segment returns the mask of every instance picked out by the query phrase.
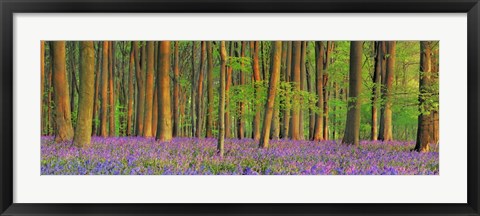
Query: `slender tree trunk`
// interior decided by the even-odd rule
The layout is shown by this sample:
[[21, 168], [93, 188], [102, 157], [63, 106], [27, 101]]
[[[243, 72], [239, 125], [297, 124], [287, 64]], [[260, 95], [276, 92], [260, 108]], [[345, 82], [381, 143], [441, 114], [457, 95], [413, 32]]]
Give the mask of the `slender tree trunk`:
[[272, 63], [270, 69], [270, 77], [268, 95], [267, 103], [265, 105], [265, 110], [262, 133], [261, 132], [261, 137], [259, 145], [260, 148], [268, 148], [269, 144], [269, 140], [270, 128], [271, 125], [276, 93], [277, 85], [279, 81], [281, 65], [282, 51], [282, 41], [276, 41], [272, 43], [272, 57], [271, 59]]
[[195, 41], [192, 41], [192, 64], [191, 66], [192, 70], [192, 74], [191, 93], [191, 122], [192, 132], [192, 136], [195, 136], [196, 134], [196, 124], [195, 103], [196, 103], [195, 96], [196, 88], [195, 81], [196, 83], [195, 63], [195, 59], [196, 45]]
[[[294, 84], [293, 88], [295, 92], [300, 92], [301, 68], [301, 41], [294, 41], [292, 51], [292, 81]], [[296, 95], [294, 95], [293, 100], [292, 118], [290, 124], [290, 128], [289, 133], [292, 135], [290, 136], [292, 140], [301, 140], [300, 131], [300, 112], [299, 97]]]
[[327, 48], [323, 67], [323, 95], [324, 93], [323, 100], [324, 103], [323, 108], [323, 139], [328, 140], [329, 138], [329, 108], [328, 104], [329, 98], [329, 92], [327, 87], [328, 85], [328, 73], [327, 73], [330, 61], [331, 61], [331, 54], [333, 47], [333, 43], [335, 42], [330, 41], [328, 42], [327, 43]]
[[214, 130], [213, 121], [214, 100], [213, 87], [213, 67], [214, 69], [213, 60], [213, 46], [211, 41], [205, 43], [207, 43], [207, 83], [208, 87], [207, 92], [208, 105], [206, 131], [206, 136], [210, 138], [213, 137], [213, 128]]
[[396, 45], [396, 41], [388, 41], [387, 44], [387, 50], [388, 56], [386, 62], [386, 74], [384, 86], [383, 91], [384, 100], [385, 102], [383, 112], [383, 127], [381, 132], [380, 130], [380, 136], [383, 141], [389, 141], [393, 140], [392, 123], [392, 113], [391, 106], [392, 106], [391, 102], [392, 98], [391, 94], [394, 74], [395, 72], [395, 60], [396, 50], [395, 52]]
[[110, 110], [109, 115], [109, 136], [114, 136], [116, 135], [115, 126], [115, 107], [116, 109], [115, 101], [114, 78], [115, 80], [114, 72], [113, 67], [114, 69], [115, 61], [114, 55], [115, 53], [115, 43], [111, 41], [110, 42], [110, 46], [109, 53], [110, 51], [109, 60], [109, 106]]
[[257, 101], [259, 101], [261, 97], [260, 92], [260, 86], [261, 78], [260, 74], [259, 57], [259, 52], [260, 42], [258, 41], [254, 41], [253, 44], [253, 51], [252, 49], [253, 55], [253, 77], [255, 89], [256, 104], [255, 109], [255, 114], [253, 126], [254, 135], [253, 136], [254, 140], [259, 140], [260, 138], [261, 126], [260, 127], [261, 121], [261, 104]]
[[107, 124], [108, 120], [107, 117], [108, 111], [107, 107], [108, 103], [108, 74], [109, 76], [108, 67], [108, 62], [109, 44], [108, 40], [103, 42], [103, 46], [102, 71], [102, 77], [101, 86], [102, 84], [101, 93], [101, 131], [100, 135], [103, 137], [107, 137], [108, 135], [108, 131]]
[[382, 55], [381, 58], [381, 93], [382, 103], [380, 107], [380, 120], [378, 140], [384, 140], [383, 135], [384, 137], [384, 122], [385, 124], [384, 117], [384, 111], [385, 107], [384, 98], [386, 74], [386, 60], [387, 56], [386, 43], [388, 42], [382, 41], [380, 46]]
[[324, 109], [323, 108], [324, 104], [323, 97], [324, 96], [323, 91], [323, 76], [324, 52], [325, 54], [324, 46], [324, 42], [318, 41], [320, 42], [315, 42], [316, 48], [316, 84], [316, 89], [318, 98], [317, 103], [317, 112], [315, 116], [316, 118], [315, 122], [315, 126], [313, 138], [314, 141], [319, 141], [324, 139], [323, 135], [323, 113]]
[[144, 117], [145, 94], [145, 79], [146, 77], [143, 69], [145, 69], [140, 65], [143, 65], [143, 60], [141, 61], [144, 57], [145, 52], [143, 52], [145, 45], [143, 45], [141, 53], [138, 46], [138, 42], [134, 42], [136, 71], [137, 89], [137, 99], [136, 114], [137, 112], [136, 119], [136, 135], [139, 136], [143, 135]]
[[65, 46], [65, 41], [55, 41], [51, 47], [53, 48], [53, 81], [54, 91], [55, 113], [55, 122], [56, 127], [55, 134], [55, 141], [60, 142], [70, 140], [73, 138], [73, 129], [71, 119], [71, 113], [69, 93], [68, 89], [66, 73]]
[[134, 45], [136, 45], [132, 42], [131, 41], [131, 46], [129, 66], [129, 76], [128, 81], [129, 79], [128, 88], [128, 96], [127, 121], [127, 135], [131, 137], [133, 130], [133, 122], [134, 96], [134, 74], [135, 54]]
[[179, 107], [179, 103], [180, 95], [179, 96], [180, 90], [180, 85], [179, 60], [179, 42], [175, 40], [174, 45], [174, 66], [173, 70], [174, 74], [174, 94], [173, 98], [174, 102], [174, 110], [173, 108], [174, 114], [174, 118], [173, 135], [174, 137], [179, 136], [180, 131], [179, 130], [180, 120], [180, 116], [178, 108]]
[[[301, 47], [300, 74], [300, 90], [302, 91], [306, 91], [307, 87], [306, 82], [306, 50], [307, 52], [306, 45], [306, 41], [302, 41], [301, 43]], [[304, 113], [303, 108], [300, 108], [299, 116], [300, 120], [299, 127], [299, 132], [300, 138], [301, 140], [305, 139], [304, 128], [304, 117], [305, 111]], [[299, 103], [299, 104], [303, 104], [303, 98]]]
[[80, 78], [79, 105], [77, 123], [73, 142], [75, 146], [82, 147], [87, 147], [90, 145], [91, 137], [92, 120], [93, 112], [94, 86], [95, 72], [94, 74], [95, 64], [95, 53], [93, 41], [81, 41], [80, 58]]
[[[245, 111], [245, 106], [244, 102], [239, 102], [239, 109], [237, 121], [237, 136], [239, 139], [243, 139], [245, 135], [245, 119], [244, 115]], [[243, 85], [245, 84], [245, 80], [244, 65], [242, 60], [241, 65], [241, 67], [239, 75], [239, 85]], [[246, 46], [246, 42], [242, 40], [241, 45], [241, 50], [240, 57], [243, 58], [245, 57]]]
[[217, 154], [221, 157], [223, 157], [224, 153], [225, 122], [225, 106], [226, 86], [226, 82], [225, 84], [226, 79], [225, 75], [226, 71], [226, 65], [227, 55], [226, 51], [225, 42], [221, 40], [220, 45], [221, 62], [220, 75], [220, 81], [219, 96], [220, 100], [219, 101], [219, 132], [217, 148]]
[[430, 105], [426, 99], [429, 93], [429, 89], [431, 82], [432, 59], [431, 58], [431, 42], [427, 41], [420, 41], [420, 77], [419, 88], [420, 92], [419, 97], [419, 113], [418, 120], [417, 135], [416, 144], [414, 150], [420, 152], [429, 152], [429, 145], [432, 141], [431, 134], [429, 128], [429, 121], [431, 108]]
[[171, 101], [170, 96], [170, 74], [169, 76], [170, 68], [170, 41], [160, 41], [160, 47], [159, 51], [160, 61], [159, 68], [157, 77], [158, 79], [158, 86], [157, 84], [158, 92], [158, 106], [159, 110], [158, 119], [158, 125], [156, 139], [162, 141], [170, 141], [172, 138], [172, 119], [170, 105]]
[[[95, 77], [96, 75], [95, 82], [94, 105], [93, 115], [93, 119], [98, 122], [99, 118], [98, 114], [99, 112], [99, 97], [101, 78], [102, 58], [102, 42], [98, 42], [97, 45], [97, 49], [96, 54], [97, 52], [96, 68]], [[92, 136], [95, 136], [99, 134], [99, 125], [96, 121], [93, 125], [92, 132]]]
[[361, 74], [362, 70], [362, 65], [363, 41], [351, 41], [350, 50], [350, 67], [349, 90], [348, 109], [346, 123], [346, 127], [344, 137], [342, 142], [348, 144], [359, 145], [360, 118], [361, 102], [360, 98], [362, 82], [362, 78]]
[[200, 60], [199, 75], [197, 85], [197, 95], [198, 93], [196, 109], [197, 113], [197, 122], [196, 137], [201, 138], [203, 135], [203, 113], [202, 104], [203, 106], [203, 88], [204, 70], [205, 66], [204, 63], [206, 59], [206, 42], [202, 40], [201, 45], [201, 55]]
[[[230, 110], [228, 109], [229, 105], [229, 91], [233, 81], [232, 74], [233, 69], [231, 66], [227, 66], [226, 73], [226, 81], [225, 90], [226, 94], [225, 103], [226, 108], [225, 111], [225, 134], [226, 138], [231, 138], [231, 123]], [[233, 56], [234, 48], [234, 42], [230, 42], [229, 55], [225, 58], [228, 58], [228, 56]], [[227, 59], [224, 60], [227, 61]]]
[[377, 124], [378, 114], [377, 108], [378, 106], [378, 99], [380, 94], [381, 80], [382, 57], [383, 55], [381, 47], [381, 42], [374, 42], [375, 44], [375, 63], [373, 76], [372, 101], [372, 117], [371, 122], [372, 120], [371, 135], [371, 139], [373, 140], [377, 140], [378, 136], [378, 122]]
[[[289, 137], [290, 117], [291, 103], [291, 99], [288, 95], [285, 99], [285, 107], [283, 115], [284, 116], [283, 123], [282, 134], [282, 138], [287, 138]], [[292, 41], [288, 41], [287, 44], [287, 55], [285, 80], [286, 82], [290, 82], [291, 81], [292, 59]], [[288, 89], [285, 89], [286, 92], [288, 92]]]
[[154, 68], [155, 56], [154, 57], [155, 51], [155, 45], [153, 41], [147, 41], [147, 69], [145, 95], [144, 119], [143, 134], [144, 137], [153, 137], [152, 126], [153, 104], [154, 88], [153, 90], [154, 84], [154, 72], [155, 72]]

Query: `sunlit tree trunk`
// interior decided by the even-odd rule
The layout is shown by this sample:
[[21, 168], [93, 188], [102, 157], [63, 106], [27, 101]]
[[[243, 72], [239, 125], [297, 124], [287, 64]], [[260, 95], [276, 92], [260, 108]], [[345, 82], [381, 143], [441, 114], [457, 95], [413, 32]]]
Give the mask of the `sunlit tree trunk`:
[[317, 112], [315, 116], [316, 118], [315, 122], [315, 126], [313, 138], [314, 141], [319, 141], [324, 139], [323, 134], [323, 107], [324, 103], [323, 98], [324, 94], [323, 93], [323, 76], [324, 52], [325, 54], [324, 46], [324, 42], [318, 41], [319, 42], [315, 42], [316, 58], [316, 92], [318, 97], [317, 104]]
[[359, 145], [360, 118], [361, 102], [360, 98], [362, 82], [361, 76], [362, 66], [363, 41], [350, 41], [350, 66], [349, 89], [348, 108], [346, 123], [346, 127], [344, 137], [342, 142], [348, 144]]
[[419, 88], [420, 92], [419, 97], [419, 110], [417, 134], [416, 144], [414, 150], [420, 152], [429, 152], [429, 145], [432, 141], [430, 132], [429, 127], [430, 114], [431, 108], [429, 102], [425, 99], [427, 99], [429, 93], [429, 89], [431, 82], [432, 59], [431, 58], [431, 42], [427, 41], [420, 41], [420, 77]]
[[174, 110], [173, 108], [174, 115], [173, 137], [179, 136], [180, 115], [178, 110], [179, 106], [180, 92], [180, 86], [179, 59], [179, 42], [175, 40], [174, 45], [174, 65], [173, 69], [174, 75], [174, 90], [173, 96]]
[[271, 59], [272, 63], [270, 69], [270, 77], [267, 102], [265, 105], [265, 111], [262, 131], [259, 145], [261, 149], [262, 148], [268, 148], [269, 144], [269, 140], [270, 128], [272, 120], [275, 98], [277, 87], [279, 81], [281, 65], [282, 51], [282, 41], [276, 41], [272, 43], [272, 57]]
[[259, 52], [260, 42], [258, 41], [254, 41], [253, 44], [253, 48], [252, 52], [253, 56], [253, 62], [252, 66], [253, 72], [253, 77], [255, 88], [255, 95], [257, 103], [255, 107], [255, 115], [253, 125], [253, 136], [254, 140], [258, 140], [260, 139], [261, 121], [261, 104], [257, 102], [260, 100], [260, 86], [261, 78], [260, 73], [259, 56]]
[[[307, 88], [306, 83], [306, 53], [307, 49], [306, 45], [307, 45], [306, 41], [302, 41], [301, 46], [300, 75], [300, 90], [305, 92]], [[305, 139], [304, 130], [304, 125], [305, 127], [304, 120], [304, 112], [302, 106], [301, 107], [299, 113], [299, 119], [300, 117], [299, 126], [299, 132], [300, 138], [301, 140]], [[300, 104], [304, 104], [303, 98], [299, 103]]]
[[217, 154], [221, 157], [223, 157], [224, 153], [224, 144], [225, 130], [224, 132], [225, 126], [225, 107], [226, 85], [226, 75], [225, 77], [226, 69], [226, 65], [227, 55], [226, 51], [225, 42], [221, 40], [220, 45], [221, 62], [220, 73], [220, 78], [219, 99], [219, 132], [217, 148]]
[[[301, 69], [301, 41], [294, 41], [292, 49], [292, 81], [294, 85], [293, 89], [296, 93], [300, 91]], [[301, 140], [300, 131], [300, 110], [299, 97], [295, 94], [293, 98], [292, 115], [292, 119], [291, 119], [289, 132], [291, 136], [290, 136], [292, 140]]]
[[73, 138], [73, 129], [71, 119], [71, 113], [69, 93], [68, 89], [66, 73], [65, 46], [65, 41], [56, 41], [52, 42], [53, 54], [53, 83], [54, 91], [55, 113], [55, 141], [60, 142], [70, 140]]
[[394, 75], [395, 71], [395, 67], [396, 43], [395, 41], [386, 42], [387, 47], [387, 54], [388, 56], [386, 62], [386, 72], [385, 81], [383, 89], [383, 95], [385, 103], [383, 110], [383, 127], [380, 132], [380, 136], [383, 141], [389, 141], [393, 140], [392, 123], [392, 112], [391, 108], [392, 104], [392, 98], [391, 94]]
[[87, 147], [90, 145], [91, 137], [92, 120], [93, 112], [94, 86], [94, 82], [95, 76], [94, 72], [95, 66], [95, 54], [93, 41], [81, 41], [80, 58], [80, 79], [79, 98], [78, 107], [79, 105], [77, 123], [73, 142], [75, 146], [82, 147]]
[[[431, 115], [431, 119], [432, 133], [431, 131], [432, 137], [432, 143], [438, 144], [439, 142], [439, 110], [438, 106], [432, 110]], [[434, 85], [438, 86], [439, 78], [439, 51], [438, 47], [435, 49], [432, 48], [432, 65], [432, 75], [431, 73], [432, 79], [432, 85]], [[436, 100], [438, 104], [438, 91], [440, 89], [432, 88], [432, 97], [433, 97], [437, 98]]]
[[213, 67], [214, 69], [213, 60], [213, 46], [211, 41], [205, 43], [207, 43], [207, 85], [208, 87], [207, 92], [208, 106], [207, 115], [206, 132], [206, 136], [210, 138], [213, 137], [213, 128], [214, 130], [213, 121], [214, 100], [213, 89]]
[[128, 81], [129, 79], [128, 88], [128, 96], [127, 115], [127, 135], [131, 137], [133, 130], [133, 120], [134, 92], [134, 71], [135, 57], [134, 44], [132, 41], [131, 46], [131, 48], [129, 62], [129, 75]]
[[158, 92], [158, 107], [159, 111], [158, 118], [158, 125], [156, 139], [162, 141], [170, 141], [172, 137], [172, 119], [170, 105], [171, 102], [170, 95], [170, 41], [161, 41], [159, 50], [160, 60], [159, 68], [157, 77], [158, 79], [158, 86], [157, 84]]
[[115, 43], [111, 41], [110, 42], [110, 46], [109, 53], [110, 51], [109, 58], [109, 111], [109, 136], [114, 136], [116, 135], [115, 128], [115, 107], [116, 109], [115, 99], [114, 80], [115, 78], [113, 69], [115, 64], [115, 60], [114, 56], [115, 52]]
[[145, 86], [146, 84], [145, 91], [145, 103], [144, 116], [143, 137], [153, 137], [152, 126], [153, 104], [154, 88], [153, 90], [154, 84], [154, 63], [155, 59], [154, 55], [155, 51], [155, 45], [153, 41], [147, 41], [147, 72]]

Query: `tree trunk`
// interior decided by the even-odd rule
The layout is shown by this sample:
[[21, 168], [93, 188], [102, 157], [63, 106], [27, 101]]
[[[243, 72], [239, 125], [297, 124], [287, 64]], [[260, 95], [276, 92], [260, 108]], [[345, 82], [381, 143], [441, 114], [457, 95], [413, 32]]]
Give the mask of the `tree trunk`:
[[272, 43], [272, 57], [271, 59], [272, 63], [270, 69], [270, 77], [268, 95], [267, 102], [265, 105], [265, 110], [262, 133], [261, 132], [261, 137], [259, 145], [260, 148], [268, 148], [269, 142], [270, 127], [271, 125], [276, 93], [277, 85], [279, 81], [281, 65], [282, 51], [282, 41], [276, 41]]
[[206, 42], [202, 40], [201, 45], [201, 53], [199, 71], [199, 75], [197, 85], [197, 96], [198, 94], [196, 107], [197, 115], [197, 122], [196, 137], [201, 138], [203, 135], [203, 113], [203, 109], [202, 104], [203, 106], [203, 87], [204, 71], [205, 65], [204, 63], [206, 59]]
[[[95, 85], [94, 102], [93, 118], [95, 121], [99, 120], [99, 115], [98, 117], [99, 109], [99, 97], [101, 78], [102, 58], [102, 42], [98, 42], [97, 45], [97, 49], [96, 54], [97, 52], [96, 71]], [[99, 135], [99, 125], [96, 121], [94, 125], [93, 123], [92, 133], [92, 137], [93, 136]]]
[[179, 80], [180, 82], [179, 63], [179, 42], [175, 40], [174, 45], [174, 66], [173, 70], [174, 74], [174, 91], [173, 95], [174, 105], [174, 110], [173, 108], [174, 116], [173, 135], [174, 137], [179, 136], [180, 115], [178, 110], [179, 106], [180, 92], [180, 85]]
[[371, 133], [371, 139], [373, 140], [377, 140], [378, 136], [378, 126], [377, 121], [378, 117], [378, 113], [377, 109], [378, 105], [378, 99], [380, 94], [381, 80], [382, 58], [383, 55], [381, 47], [381, 42], [374, 42], [375, 44], [375, 63], [373, 76], [372, 101], [372, 117], [371, 122], [372, 120]]
[[128, 81], [129, 79], [128, 88], [128, 95], [127, 116], [127, 135], [131, 137], [133, 130], [133, 120], [134, 92], [134, 78], [133, 80], [134, 72], [135, 56], [134, 45], [135, 45], [132, 41], [131, 46], [130, 56], [129, 63], [129, 75]]
[[[283, 115], [284, 116], [283, 121], [283, 127], [281, 132], [282, 134], [282, 138], [287, 138], [289, 137], [290, 117], [290, 113], [291, 107], [290, 109], [291, 103], [291, 98], [287, 96], [285, 99], [285, 107]], [[285, 80], [286, 82], [290, 82], [291, 81], [292, 57], [292, 41], [288, 41], [290, 42], [284, 42], [287, 43], [287, 55]], [[287, 89], [284, 90], [288, 91]]]
[[40, 41], [41, 49], [40, 54], [41, 60], [41, 90], [40, 94], [41, 102], [41, 135], [44, 135], [45, 133], [45, 125], [44, 106], [44, 98], [45, 100], [44, 93], [45, 74], [44, 70], [45, 64], [45, 43], [44, 41]]
[[213, 71], [214, 67], [213, 62], [213, 46], [211, 41], [205, 43], [207, 43], [207, 83], [208, 87], [207, 92], [208, 105], [206, 131], [206, 136], [210, 138], [213, 137], [213, 132], [214, 128], [213, 123], [214, 98], [213, 89]]
[[195, 41], [192, 41], [192, 63], [191, 68], [192, 70], [191, 75], [192, 73], [191, 93], [191, 122], [192, 132], [192, 136], [195, 136], [196, 132], [196, 120], [195, 107], [196, 101], [195, 96], [196, 88], [195, 81], [196, 83], [195, 62], [196, 45]]
[[315, 116], [316, 118], [315, 122], [315, 126], [313, 138], [314, 141], [320, 141], [324, 139], [323, 134], [323, 107], [324, 103], [323, 98], [324, 94], [323, 93], [323, 76], [324, 52], [325, 54], [324, 46], [324, 42], [319, 41], [321, 42], [315, 42], [316, 46], [316, 82], [316, 89], [318, 98], [317, 105], [317, 112]]
[[[239, 108], [237, 122], [237, 136], [239, 139], [243, 139], [245, 135], [245, 115], [244, 117], [245, 110], [245, 106], [244, 102], [239, 102]], [[241, 64], [241, 68], [239, 74], [239, 85], [244, 85], [245, 83], [245, 78], [244, 65], [242, 60]], [[245, 57], [246, 46], [246, 42], [242, 40], [241, 45], [241, 50], [240, 57], [243, 58]]]
[[136, 129], [136, 134], [137, 136], [141, 136], [143, 135], [144, 125], [144, 115], [145, 95], [145, 81], [146, 75], [144, 72], [143, 64], [143, 60], [146, 53], [142, 50], [145, 50], [145, 45], [143, 45], [141, 54], [138, 46], [138, 42], [134, 42], [136, 69], [137, 91], [137, 106], [136, 110], [137, 114]]
[[94, 86], [95, 72], [94, 74], [95, 64], [95, 54], [93, 41], [81, 41], [80, 66], [80, 81], [78, 109], [78, 113], [77, 124], [76, 128], [73, 142], [75, 146], [82, 147], [87, 147], [90, 145], [91, 137], [92, 120], [93, 112]]
[[419, 97], [419, 110], [417, 134], [416, 144], [414, 150], [420, 152], [429, 152], [429, 145], [432, 141], [430, 132], [429, 127], [430, 122], [429, 121], [431, 108], [429, 102], [425, 99], [428, 97], [430, 84], [431, 84], [431, 71], [432, 67], [431, 52], [431, 42], [427, 41], [420, 41], [420, 77], [419, 88], [420, 92]]
[[102, 53], [103, 51], [102, 66], [102, 77], [101, 86], [102, 84], [101, 93], [101, 131], [100, 135], [103, 137], [107, 137], [108, 135], [108, 130], [107, 126], [108, 118], [107, 120], [108, 108], [108, 92], [108, 79], [109, 73], [108, 66], [109, 46], [109, 42], [104, 40], [103, 44], [103, 48]]
[[[227, 66], [226, 77], [226, 82], [225, 89], [226, 93], [225, 104], [226, 108], [225, 113], [225, 135], [227, 138], [231, 138], [231, 123], [230, 110], [228, 109], [229, 105], [229, 93], [230, 87], [233, 81], [232, 74], [233, 69], [231, 66]], [[229, 56], [233, 56], [234, 48], [234, 42], [230, 42], [230, 45]], [[227, 59], [224, 60], [227, 61]]]
[[109, 106], [110, 110], [109, 115], [109, 136], [114, 136], [116, 135], [115, 128], [115, 107], [116, 109], [115, 100], [114, 80], [115, 78], [114, 73], [115, 57], [114, 59], [115, 49], [115, 43], [111, 41], [110, 42], [110, 46], [109, 53], [110, 51], [109, 60]]
[[394, 74], [395, 72], [395, 58], [396, 50], [395, 52], [396, 45], [396, 41], [390, 41], [386, 44], [387, 52], [388, 56], [386, 62], [386, 75], [384, 81], [383, 95], [385, 103], [383, 110], [383, 127], [380, 132], [380, 136], [383, 141], [389, 141], [393, 140], [392, 129], [392, 112], [391, 108], [392, 104], [391, 99], [392, 101], [391, 94]]
[[253, 77], [255, 89], [256, 104], [255, 109], [255, 115], [253, 125], [253, 131], [254, 135], [253, 136], [254, 140], [259, 140], [260, 138], [261, 126], [260, 127], [261, 121], [261, 105], [259, 101], [261, 97], [260, 92], [261, 77], [260, 75], [259, 54], [260, 42], [258, 41], [254, 41], [253, 44], [253, 48], [252, 52], [253, 56], [253, 63], [252, 67], [253, 71]]
[[225, 84], [226, 79], [225, 75], [226, 71], [226, 65], [227, 55], [226, 51], [225, 42], [221, 40], [220, 45], [221, 63], [220, 74], [219, 103], [219, 132], [217, 148], [217, 154], [221, 157], [223, 157], [224, 153], [224, 144], [225, 130], [224, 132], [225, 126], [225, 106], [226, 86], [226, 82]]
[[70, 140], [73, 138], [73, 129], [71, 119], [71, 113], [69, 93], [68, 89], [66, 73], [65, 46], [65, 41], [56, 41], [52, 42], [53, 52], [53, 81], [54, 91], [55, 113], [55, 120], [56, 126], [55, 141], [60, 142]]
[[155, 72], [154, 68], [155, 56], [154, 58], [155, 50], [155, 45], [153, 41], [147, 41], [147, 70], [146, 79], [145, 86], [146, 84], [145, 91], [145, 103], [144, 116], [143, 137], [153, 137], [152, 126], [153, 104], [154, 88], [153, 90], [154, 84], [154, 72]]
[[158, 86], [157, 84], [158, 92], [158, 107], [159, 111], [158, 118], [158, 125], [156, 139], [162, 141], [170, 141], [172, 138], [172, 119], [170, 105], [171, 101], [170, 96], [170, 78], [169, 74], [170, 70], [170, 41], [160, 41], [160, 47], [159, 51], [160, 61], [159, 68], [157, 77], [158, 81]]
[[293, 89], [296, 93], [293, 98], [292, 120], [291, 119], [289, 132], [291, 136], [290, 136], [292, 140], [301, 140], [300, 131], [300, 109], [299, 98], [296, 94], [300, 91], [301, 79], [301, 47], [302, 41], [294, 41], [292, 51], [292, 81], [294, 85]]
[[[301, 43], [301, 47], [300, 74], [300, 90], [305, 92], [307, 88], [306, 83], [306, 41], [302, 41]], [[305, 137], [304, 136], [304, 113], [303, 108], [300, 107], [299, 116], [300, 120], [299, 121], [299, 132], [300, 138], [302, 141]], [[303, 97], [302, 100], [298, 102], [300, 103], [298, 104], [303, 104]]]
[[360, 116], [361, 106], [360, 94], [361, 94], [362, 78], [361, 74], [362, 70], [362, 63], [363, 41], [352, 41], [350, 47], [350, 66], [349, 91], [348, 108], [346, 123], [346, 127], [344, 137], [342, 142], [348, 144], [359, 145]]
[[333, 47], [333, 43], [334, 42], [331, 41], [327, 42], [327, 48], [323, 67], [323, 95], [324, 93], [323, 100], [324, 103], [323, 108], [323, 139], [328, 140], [329, 138], [329, 108], [328, 104], [329, 98], [329, 92], [327, 87], [328, 85], [328, 73], [327, 73], [330, 61], [331, 61], [331, 54]]

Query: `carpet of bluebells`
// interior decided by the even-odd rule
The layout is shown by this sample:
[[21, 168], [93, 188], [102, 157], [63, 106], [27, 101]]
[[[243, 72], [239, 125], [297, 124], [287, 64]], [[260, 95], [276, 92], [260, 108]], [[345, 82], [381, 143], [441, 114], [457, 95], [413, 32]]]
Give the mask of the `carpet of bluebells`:
[[439, 159], [438, 146], [431, 146], [431, 153], [419, 153], [410, 150], [414, 147], [414, 142], [404, 142], [394, 141], [386, 143], [375, 141], [362, 141], [359, 147], [343, 145], [335, 141], [324, 141], [320, 142], [280, 140], [270, 142], [270, 149], [259, 149], [256, 141], [249, 139], [226, 139], [225, 144], [225, 156], [221, 158], [215, 155], [217, 139], [175, 138], [170, 142], [158, 142], [151, 138], [129, 137], [107, 138], [93, 137], [91, 147], [84, 149], [73, 147], [70, 142], [55, 143], [52, 137], [41, 137], [41, 175], [48, 175], [439, 175]]

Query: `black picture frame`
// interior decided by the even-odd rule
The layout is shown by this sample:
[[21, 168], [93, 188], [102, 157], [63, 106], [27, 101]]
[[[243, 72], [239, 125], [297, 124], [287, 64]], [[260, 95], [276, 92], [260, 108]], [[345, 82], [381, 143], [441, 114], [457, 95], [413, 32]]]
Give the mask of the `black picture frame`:
[[[240, 215], [373, 215], [479, 215], [479, 158], [480, 154], [478, 146], [480, 85], [479, 72], [479, 20], [480, 6], [477, 0], [335, 0], [179, 0], [84, 0], [0, 0], [1, 16], [0, 101], [1, 101], [0, 116], [0, 212], [4, 215], [193, 215], [231, 214]], [[13, 203], [13, 124], [13, 115], [15, 111], [13, 104], [14, 95], [13, 88], [13, 13], [121, 13], [220, 13], [278, 13], [426, 13], [468, 13], [468, 19], [468, 166], [468, 196], [466, 204], [277, 204], [25, 204]]]

